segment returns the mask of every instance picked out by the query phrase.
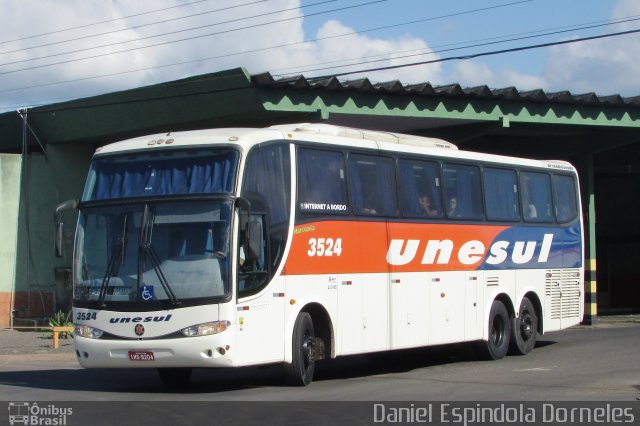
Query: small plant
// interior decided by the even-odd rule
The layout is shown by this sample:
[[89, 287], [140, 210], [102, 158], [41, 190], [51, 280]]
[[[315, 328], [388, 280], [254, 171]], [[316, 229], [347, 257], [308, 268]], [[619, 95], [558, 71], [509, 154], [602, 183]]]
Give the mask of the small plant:
[[[68, 315], [64, 311], [60, 310], [60, 311], [56, 312], [53, 317], [49, 319], [49, 324], [51, 327], [74, 326], [72, 322], [68, 321]], [[73, 333], [66, 332], [61, 332], [59, 335], [60, 338], [65, 338], [69, 337]]]

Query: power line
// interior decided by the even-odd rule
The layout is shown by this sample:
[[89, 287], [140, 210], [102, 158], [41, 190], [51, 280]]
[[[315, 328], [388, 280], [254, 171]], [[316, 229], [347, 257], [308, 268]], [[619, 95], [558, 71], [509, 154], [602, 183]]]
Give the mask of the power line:
[[[71, 42], [105, 35], [109, 35], [125, 31], [133, 30], [145, 27], [189, 18], [229, 10], [267, 1], [269, 0], [257, 0], [251, 2], [203, 12], [196, 13], [179, 17], [133, 26], [105, 32], [87, 35], [59, 41], [47, 43], [9, 51], [0, 52], [1, 55], [19, 52]], [[21, 61], [6, 63], [4, 65], [46, 58], [52, 56], [74, 53], [79, 51], [95, 49], [103, 47], [108, 47], [113, 45], [136, 41], [141, 39], [133, 39], [131, 40], [84, 49], [76, 51], [65, 52], [58, 54], [37, 58], [33, 58]], [[248, 17], [230, 21], [213, 24], [208, 25], [208, 26], [237, 21], [243, 19], [248, 19], [254, 17]], [[157, 37], [173, 33], [164, 33], [152, 36], [146, 38]], [[331, 1], [338, 1], [336, 0], [328, 0]], [[194, 29], [199, 29], [199, 26]], [[190, 29], [182, 31], [189, 31]]]
[[[640, 20], [640, 15], [636, 15], [631, 17], [618, 19], [613, 21], [601, 21], [592, 25], [563, 27], [544, 33], [540, 31], [531, 32], [516, 34], [512, 38], [504, 39], [507, 36], [488, 38], [495, 41], [483, 41], [487, 39], [465, 42], [467, 43], [475, 43], [446, 49], [423, 51], [427, 49], [421, 49], [416, 53], [399, 56], [394, 56], [388, 53], [377, 55], [314, 64], [305, 65], [297, 67], [290, 67], [275, 69], [270, 71], [281, 71], [285, 70], [296, 69], [297, 71], [285, 74], [271, 74], [275, 76], [281, 76], [331, 69], [382, 62], [390, 60], [403, 59], [419, 56], [424, 56], [453, 51], [511, 42], [560, 34], [578, 30], [592, 29], [605, 26], [621, 24]], [[307, 70], [300, 70], [300, 67], [321, 65], [369, 58], [385, 56], [381, 59], [364, 61]], [[433, 48], [443, 47], [451, 45], [456, 45], [462, 43], [450, 43], [439, 46], [433, 46]], [[395, 52], [395, 54], [402, 53], [417, 52], [413, 49], [400, 52]], [[497, 38], [504, 38], [501, 40], [494, 40]]]
[[[464, 60], [487, 56], [511, 53], [535, 49], [582, 42], [633, 34], [640, 33], [640, 29], [605, 34], [568, 40], [524, 46], [507, 49], [483, 52], [461, 56], [456, 56], [418, 62], [382, 67], [364, 69], [322, 76], [312, 77], [306, 79], [312, 81], [348, 75], [389, 70], [456, 60]], [[199, 96], [217, 93], [222, 93], [248, 89], [247, 85], [242, 86], [185, 93], [157, 96], [98, 103], [90, 105], [74, 106], [60, 106], [53, 108], [48, 108], [37, 111], [31, 111], [31, 113], [48, 113], [60, 111], [129, 104], [142, 102], [181, 98], [193, 96]], [[223, 76], [219, 77], [209, 77], [208, 80], [217, 79], [235, 78], [231, 76]], [[175, 82], [175, 85], [193, 83], [193, 80], [186, 82]]]
[[[242, 30], [260, 27], [304, 18], [338, 11], [342, 11], [359, 7], [368, 6], [373, 4], [385, 2], [390, 0], [374, 0], [366, 2], [334, 9], [304, 15], [261, 23], [200, 35], [133, 48], [132, 48], [85, 57], [66, 60], [47, 64], [0, 72], [0, 75], [4, 75], [24, 71], [53, 66], [68, 63], [108, 56], [116, 54], [145, 49], [186, 41], [234, 32]], [[18, 61], [2, 64], [7, 65], [24, 62], [83, 51], [88, 50], [116, 45], [121, 43], [112, 43], [112, 44], [83, 49], [75, 51]], [[150, 36], [134, 40], [137, 41], [155, 36]], [[337, 0], [327, 0], [324, 2], [333, 1]]]
[[[2, 65], [10, 65], [66, 55], [98, 49], [102, 48], [115, 46], [163, 36], [176, 34], [235, 22], [272, 15], [285, 12], [300, 9], [297, 7], [290, 7], [292, 8], [282, 9], [277, 11], [267, 12], [251, 16], [247, 16], [230, 20], [218, 22], [200, 26], [148, 36], [133, 39], [110, 43], [84, 48], [37, 57], [2, 63]], [[338, 0], [325, 0], [308, 5], [306, 7], [314, 6], [334, 2]], [[159, 45], [172, 43], [184, 40], [175, 40], [177, 41], [166, 42], [155, 45], [143, 46], [132, 50], [143, 49]], [[231, 29], [220, 33], [236, 31], [238, 29]], [[117, 52], [111, 52], [112, 54], [129, 51], [128, 50]], [[250, 27], [242, 27], [239, 29], [252, 28]], [[389, 0], [376, 0], [379, 2]], [[256, 0], [254, 3], [260, 2]], [[193, 38], [183, 39], [189, 40]], [[212, 35], [217, 35], [217, 32]], [[247, 5], [253, 3], [247, 3]]]
[[89, 27], [131, 18], [154, 13], [191, 5], [209, 1], [211, 0], [197, 0], [191, 2], [169, 7], [139, 13], [122, 17], [110, 19], [68, 28], [27, 36], [11, 40], [1, 41], [0, 45], [20, 41], [39, 37], [54, 34], [56, 34]]
[[[415, 20], [358, 31], [354, 31], [346, 33], [318, 38], [299, 42], [288, 43], [261, 48], [252, 49], [248, 50], [192, 60], [133, 70], [131, 70], [76, 79], [53, 83], [47, 83], [39, 85], [12, 89], [0, 90], [0, 93], [11, 91], [28, 89], [36, 87], [42, 87], [51, 85], [82, 81], [95, 78], [102, 78], [136, 72], [146, 71], [198, 62], [224, 58], [280, 48], [285, 47], [289, 47], [297, 45], [308, 44], [319, 41], [359, 34], [387, 29], [435, 20], [447, 18], [490, 10], [515, 5], [532, 1], [533, 0], [522, 0], [519, 1], [486, 7], [447, 14]], [[0, 75], [4, 74], [0, 71]], [[25, 71], [31, 68], [26, 68]], [[306, 17], [311, 15], [304, 15]], [[14, 72], [21, 70], [15, 70]]]
[[[328, 75], [307, 78], [307, 80], [320, 80], [333, 77], [339, 77], [348, 75], [373, 72], [424, 65], [455, 60], [465, 60], [494, 55], [519, 52], [529, 50], [588, 41], [625, 35], [640, 33], [640, 29], [636, 29], [627, 31], [612, 33], [561, 41], [512, 48], [453, 57], [449, 57], [425, 61], [381, 67], [364, 69], [339, 73], [335, 73]], [[312, 70], [307, 72], [314, 72]]]

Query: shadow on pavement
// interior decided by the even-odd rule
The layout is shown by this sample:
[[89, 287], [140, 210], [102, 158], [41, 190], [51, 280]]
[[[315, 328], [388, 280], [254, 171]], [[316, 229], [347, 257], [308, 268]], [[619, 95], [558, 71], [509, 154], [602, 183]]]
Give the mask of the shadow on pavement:
[[[186, 394], [213, 393], [264, 387], [284, 387], [282, 365], [267, 365], [265, 366], [222, 369], [195, 369], [188, 387], [178, 391], [163, 386], [155, 369], [70, 369], [32, 370], [0, 372], [0, 385], [66, 391], [84, 391], [114, 393], [177, 393]], [[471, 345], [461, 344], [384, 352], [353, 356], [346, 356], [333, 360], [325, 360], [317, 362], [314, 380], [317, 382], [407, 372], [417, 369], [460, 363], [477, 362], [479, 369], [485, 361], [479, 360]], [[539, 341], [535, 347], [540, 348], [554, 344], [554, 341]]]

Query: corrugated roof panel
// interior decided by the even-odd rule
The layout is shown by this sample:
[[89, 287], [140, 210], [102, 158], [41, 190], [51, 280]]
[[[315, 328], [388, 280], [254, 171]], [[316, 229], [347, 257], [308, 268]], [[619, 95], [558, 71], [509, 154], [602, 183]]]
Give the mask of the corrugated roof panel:
[[400, 92], [405, 90], [404, 86], [397, 80], [386, 82], [373, 84], [376, 89], [381, 89], [385, 91], [392, 92]]
[[422, 95], [431, 95], [435, 94], [435, 90], [429, 82], [428, 82], [423, 83], [410, 85], [405, 86], [405, 90], [408, 92], [412, 93], [416, 93]]
[[603, 103], [613, 105], [620, 105], [624, 104], [624, 102], [623, 98], [619, 95], [611, 95], [609, 96], [602, 96], [598, 97], [600, 102]]
[[484, 85], [482, 86], [478, 86], [470, 88], [466, 88], [462, 90], [466, 94], [474, 95], [480, 97], [493, 97], [493, 95], [491, 91], [488, 86]]
[[548, 101], [548, 99], [544, 91], [540, 89], [534, 89], [536, 90], [524, 91], [519, 92], [521, 97], [527, 100], [543, 102]]
[[457, 84], [453, 84], [442, 86], [438, 86], [434, 87], [434, 91], [435, 90], [437, 94], [445, 94], [455, 96], [464, 96], [465, 94], [460, 85], [456, 83]]
[[374, 91], [374, 86], [367, 77], [362, 79], [346, 81], [341, 84], [346, 88], [352, 88], [361, 91]]
[[372, 84], [368, 78], [341, 82], [336, 76], [326, 77], [318, 80], [312, 79], [307, 79], [303, 76], [274, 80], [268, 72], [252, 76], [253, 83], [258, 86], [264, 86], [279, 87], [286, 86], [297, 89], [313, 88], [331, 90], [356, 90], [362, 92], [369, 92], [384, 91], [392, 93], [401, 93], [424, 96], [444, 96], [494, 99], [498, 98], [506, 100], [544, 102], [566, 104], [600, 105], [615, 106], [640, 106], [640, 96], [623, 98], [619, 95], [599, 96], [592, 92], [574, 95], [570, 91], [549, 92], [539, 89], [520, 91], [514, 87], [492, 89], [485, 85], [463, 89], [458, 83], [440, 86], [434, 86], [428, 82], [406, 85], [397, 80]]
[[500, 98], [510, 100], [520, 100], [521, 96], [520, 92], [514, 87], [505, 87], [507, 88], [494, 89], [493, 91], [493, 95]]

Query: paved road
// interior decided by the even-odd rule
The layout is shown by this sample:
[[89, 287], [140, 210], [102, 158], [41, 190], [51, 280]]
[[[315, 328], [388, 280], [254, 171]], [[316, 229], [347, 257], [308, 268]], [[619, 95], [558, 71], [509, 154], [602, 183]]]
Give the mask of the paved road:
[[195, 370], [190, 389], [178, 393], [165, 389], [161, 384], [154, 370], [84, 370], [79, 368], [73, 353], [57, 353], [14, 355], [0, 355], [0, 400], [9, 401], [202, 401], [444, 401], [538, 401], [559, 400], [606, 401], [611, 400], [634, 401], [640, 398], [640, 324], [616, 324], [592, 328], [580, 327], [545, 335], [531, 354], [523, 357], [511, 356], [496, 362], [476, 361], [465, 347], [453, 347], [412, 350], [365, 356], [346, 357], [331, 361], [324, 361], [318, 366], [314, 383], [303, 389], [283, 386], [280, 381], [280, 368], [275, 366], [226, 370]]

